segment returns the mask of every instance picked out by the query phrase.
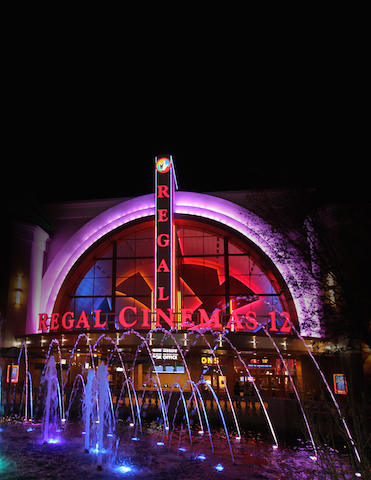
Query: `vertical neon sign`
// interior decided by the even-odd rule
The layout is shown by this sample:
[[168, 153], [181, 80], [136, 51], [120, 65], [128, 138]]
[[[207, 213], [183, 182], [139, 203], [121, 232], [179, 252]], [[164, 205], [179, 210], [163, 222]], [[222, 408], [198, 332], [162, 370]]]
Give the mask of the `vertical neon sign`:
[[155, 191], [156, 199], [155, 222], [155, 284], [154, 305], [155, 313], [159, 308], [164, 312], [169, 312], [169, 319], [172, 324], [173, 315], [176, 304], [175, 272], [175, 260], [174, 216], [173, 203], [175, 180], [175, 174], [173, 165], [172, 156], [155, 158]]

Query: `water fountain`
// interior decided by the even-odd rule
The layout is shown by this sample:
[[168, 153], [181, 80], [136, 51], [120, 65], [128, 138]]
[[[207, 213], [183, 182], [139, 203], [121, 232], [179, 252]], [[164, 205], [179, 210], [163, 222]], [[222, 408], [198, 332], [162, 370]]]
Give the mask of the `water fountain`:
[[59, 435], [57, 435], [58, 425], [57, 423], [58, 407], [60, 412], [60, 421], [62, 420], [61, 411], [61, 400], [58, 380], [55, 360], [54, 356], [50, 356], [49, 360], [46, 367], [43, 378], [41, 383], [46, 385], [45, 405], [42, 423], [42, 438], [44, 443], [57, 443], [59, 440]]
[[95, 380], [96, 386], [98, 410], [98, 431], [96, 447], [98, 451], [98, 470], [102, 469], [103, 462], [104, 440], [104, 428], [106, 424], [111, 435], [113, 426], [112, 421], [113, 420], [110, 414], [110, 393], [108, 379], [108, 373], [107, 366], [103, 363], [101, 363], [96, 372]]
[[83, 403], [83, 407], [85, 428], [85, 453], [89, 453], [90, 437], [91, 414], [93, 407], [93, 383], [95, 375], [94, 370], [90, 369], [88, 373], [87, 382], [85, 387]]
[[[80, 450], [96, 455], [96, 467], [100, 471], [106, 463], [109, 468], [108, 457], [121, 473], [129, 472], [131, 467], [125, 462], [125, 451], [132, 451], [149, 442], [143, 423], [146, 390], [142, 388], [142, 395], [137, 395], [131, 375], [141, 350], [146, 351], [152, 366], [146, 382], [156, 394], [159, 416], [156, 427], [161, 437], [148, 445], [148, 450], [166, 448], [168, 452], [173, 451], [175, 442], [177, 455], [187, 455], [187, 452], [194, 452], [201, 445], [205, 452], [209, 449], [209, 454], [201, 452], [192, 453], [192, 458], [207, 464], [206, 459], [216, 459], [214, 467], [218, 473], [225, 471], [226, 460], [224, 452], [222, 458], [218, 452], [221, 442], [216, 441], [202, 389], [209, 392], [216, 406], [225, 436], [224, 444], [230, 458], [230, 465], [234, 465], [240, 461], [240, 450], [244, 441], [233, 399], [227, 388], [225, 404], [229, 409], [232, 425], [227, 424], [226, 410], [222, 408], [220, 400], [211, 385], [207, 383], [202, 375], [200, 379], [193, 379], [187, 361], [187, 351], [180, 346], [173, 333], [161, 328], [156, 328], [143, 337], [139, 332], [132, 330], [125, 331], [120, 338], [113, 339], [103, 332], [94, 345], [90, 345], [88, 337], [84, 334], [79, 335], [72, 349], [67, 375], [71, 366], [71, 361], [79, 343], [85, 339], [88, 345], [88, 355], [91, 367], [85, 375], [77, 374], [65, 414], [65, 386], [62, 375], [59, 382], [56, 361], [51, 349], [55, 348], [61, 360], [60, 345], [55, 338], [50, 343], [47, 358], [47, 363], [42, 377], [39, 395], [44, 397], [44, 410], [41, 429], [41, 438], [44, 443], [51, 444], [61, 441], [61, 424], [73, 424], [69, 416], [72, 401], [77, 392], [81, 391], [84, 437], [83, 445]], [[149, 340], [151, 333], [159, 333], [163, 334], [162, 347], [165, 339], [171, 339], [181, 359], [188, 379], [183, 386], [175, 381], [170, 390], [166, 395], [156, 368]], [[256, 396], [266, 420], [273, 443], [269, 447], [280, 456], [278, 439], [266, 405], [246, 363], [226, 332], [206, 331], [188, 332], [194, 335], [194, 345], [200, 337], [214, 359], [216, 350], [224, 343], [228, 345], [239, 359], [252, 383]], [[119, 360], [125, 378], [114, 409], [108, 378], [107, 366], [115, 354]], [[310, 440], [310, 449], [306, 448], [307, 456], [314, 464], [320, 455], [316, 444], [295, 383], [290, 374], [290, 378]], [[135, 335], [140, 341], [136, 351], [131, 369], [127, 369], [118, 345], [128, 335]], [[113, 349], [105, 364], [102, 360], [97, 367], [94, 360], [94, 355], [103, 340], [111, 343]], [[119, 407], [125, 391], [129, 402], [130, 415], [123, 419]], [[27, 369], [24, 388], [28, 388], [29, 394], [25, 398], [32, 397], [32, 378]], [[283, 355], [273, 337], [266, 331], [287, 371], [289, 370], [285, 362]], [[25, 412], [25, 417], [34, 415], [31, 401]], [[172, 408], [172, 398], [175, 393], [180, 396]], [[207, 333], [215, 337], [215, 342], [209, 341]], [[341, 417], [342, 422], [350, 435], [345, 419]], [[120, 433], [117, 428], [119, 418], [122, 424]], [[179, 422], [178, 413], [183, 413], [183, 419]], [[361, 461], [359, 453], [355, 448], [356, 458]], [[190, 392], [186, 393], [186, 386], [190, 387]], [[25, 362], [28, 353], [25, 347]], [[231, 425], [235, 433], [230, 433]], [[316, 363], [315, 358], [311, 355], [312, 360]], [[183, 435], [183, 431], [187, 431], [187, 435]], [[207, 439], [209, 447], [204, 443]]]
[[0, 365], [0, 415], [1, 417], [3, 413], [2, 400], [2, 369]]

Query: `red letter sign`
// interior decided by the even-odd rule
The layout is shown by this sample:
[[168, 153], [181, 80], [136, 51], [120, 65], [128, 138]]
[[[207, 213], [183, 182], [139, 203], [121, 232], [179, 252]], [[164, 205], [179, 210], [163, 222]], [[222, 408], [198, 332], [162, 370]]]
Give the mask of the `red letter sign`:
[[[61, 324], [62, 322], [62, 328], [66, 330], [73, 328], [74, 322], [74, 312], [68, 311], [70, 312], [66, 312], [62, 317]], [[67, 316], [68, 318], [70, 316], [71, 318], [67, 320]], [[68, 325], [67, 323], [68, 320]]]
[[129, 323], [127, 322], [125, 318], [125, 314], [127, 310], [131, 310], [134, 314], [137, 314], [137, 307], [135, 307], [127, 306], [122, 309], [119, 314], [119, 323], [125, 328], [133, 328], [137, 321], [135, 318], [133, 322]]
[[[170, 311], [171, 318], [176, 305], [175, 272], [175, 264], [174, 259], [175, 255], [174, 248], [175, 242], [173, 224], [173, 196], [175, 180], [171, 155], [170, 157], [155, 158], [155, 165], [156, 170], [155, 179], [156, 204], [155, 217], [155, 281], [154, 304], [155, 310], [159, 309], [163, 312]], [[166, 322], [170, 325], [172, 320]]]
[[39, 313], [39, 325], [38, 330], [41, 330], [47, 332], [48, 328], [46, 324], [46, 322], [48, 317], [46, 313]]

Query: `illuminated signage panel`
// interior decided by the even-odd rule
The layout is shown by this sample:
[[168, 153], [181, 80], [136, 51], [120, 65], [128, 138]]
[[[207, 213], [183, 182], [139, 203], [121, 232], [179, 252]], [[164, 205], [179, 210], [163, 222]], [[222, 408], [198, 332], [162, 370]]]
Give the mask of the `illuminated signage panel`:
[[[116, 243], [115, 251], [111, 246], [113, 261], [99, 259], [83, 278], [71, 297], [64, 312], [53, 311], [50, 315], [44, 311], [38, 314], [38, 331], [46, 332], [117, 329], [150, 329], [162, 327], [183, 331], [205, 331], [256, 332], [262, 327], [274, 333], [289, 334], [292, 327], [289, 312], [281, 311], [282, 305], [281, 296], [249, 254], [227, 239], [219, 239], [219, 232], [213, 233], [194, 227], [175, 227], [174, 213], [176, 177], [173, 159], [171, 155], [156, 157], [154, 165], [155, 179], [155, 220], [155, 236], [146, 245], [144, 251], [139, 239], [135, 240], [134, 249], [117, 254], [123, 240]], [[261, 300], [256, 291], [262, 291], [265, 296], [272, 295], [270, 302]], [[138, 262], [126, 261], [126, 253], [132, 258], [139, 258]], [[179, 269], [175, 260], [179, 250]], [[97, 291], [103, 294], [98, 300]]]
[[[155, 194], [156, 198], [155, 221], [155, 281], [154, 304], [154, 310], [160, 309], [165, 315], [161, 318], [171, 327], [173, 327], [173, 314], [175, 306], [175, 279], [174, 244], [175, 240], [174, 229], [174, 214], [173, 209], [174, 187], [175, 181], [173, 164], [171, 156], [167, 157], [155, 158]], [[157, 318], [157, 326], [161, 326], [160, 325]]]
[[17, 365], [8, 365], [7, 370], [7, 383], [18, 383], [19, 377], [19, 366]]
[[344, 374], [333, 374], [334, 389], [334, 393], [340, 395], [346, 395], [348, 392], [346, 377]]
[[[56, 312], [49, 316], [45, 313], [39, 313], [39, 325], [38, 330], [43, 332], [52, 331], [79, 329], [83, 330], [100, 329], [105, 329], [107, 326], [107, 321], [101, 318], [101, 310], [94, 310], [93, 314], [82, 311], [79, 317], [74, 318], [74, 312], [67, 312], [62, 315]], [[185, 331], [230, 330], [230, 320], [224, 327], [220, 322], [219, 311], [217, 310], [209, 317], [204, 309], [199, 309], [193, 313], [186, 309], [181, 309], [181, 321], [180, 325], [176, 325], [173, 321], [173, 313], [169, 310], [165, 313], [161, 308], [157, 308], [155, 315], [156, 326], [161, 326], [160, 321], [164, 321], [172, 328]], [[138, 328], [141, 329], [150, 329], [150, 310], [146, 308], [139, 310], [135, 307], [128, 306], [123, 308], [119, 313], [119, 326], [115, 328], [122, 329]], [[251, 326], [249, 322], [243, 315], [239, 316], [233, 312], [234, 317], [237, 318], [241, 327], [238, 331], [251, 332]], [[278, 332], [287, 334], [289, 329], [284, 325], [290, 321], [289, 315], [286, 311], [282, 313], [285, 319], [285, 324], [277, 329], [277, 325], [269, 327], [269, 331]], [[263, 361], [261, 366], [266, 366]], [[195, 323], [198, 319], [200, 323]], [[250, 366], [259, 366], [254, 364]]]
[[152, 351], [152, 355], [154, 359], [161, 360], [177, 360], [179, 359], [179, 355], [177, 350], [176, 349], [164, 348], [153, 348]]
[[268, 358], [264, 357], [265, 358], [252, 358], [249, 363], [248, 366], [248, 367], [267, 368], [271, 368], [272, 366], [272, 364]]
[[202, 356], [201, 359], [201, 364], [204, 365], [219, 365], [220, 361], [219, 357], [206, 356]]

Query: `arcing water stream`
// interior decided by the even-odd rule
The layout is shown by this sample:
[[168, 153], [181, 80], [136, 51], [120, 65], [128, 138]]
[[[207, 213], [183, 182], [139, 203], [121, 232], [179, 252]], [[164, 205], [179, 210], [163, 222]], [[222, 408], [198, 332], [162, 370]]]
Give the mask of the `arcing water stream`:
[[[119, 418], [119, 406], [125, 387], [129, 400], [131, 416], [127, 419], [129, 427], [135, 429], [133, 440], [139, 439], [143, 432], [142, 424], [145, 405], [144, 399], [145, 389], [142, 398], [138, 396], [130, 376], [141, 349], [145, 348], [152, 365], [152, 376], [147, 379], [147, 385], [153, 385], [157, 392], [160, 416], [159, 427], [162, 432], [162, 437], [157, 446], [168, 444], [169, 450], [177, 427], [176, 419], [180, 408], [183, 408], [183, 421], [180, 428], [178, 445], [181, 444], [182, 429], [187, 429], [191, 448], [194, 443], [190, 410], [195, 411], [199, 426], [198, 437], [206, 432], [210, 443], [211, 453], [216, 455], [210, 421], [200, 387], [209, 391], [218, 411], [223, 428], [232, 464], [235, 463], [234, 447], [241, 441], [242, 434], [233, 400], [227, 388], [226, 392], [233, 420], [234, 436], [230, 434], [227, 420], [218, 396], [211, 385], [205, 381], [202, 374], [200, 379], [193, 379], [187, 362], [185, 349], [182, 349], [172, 332], [161, 328], [153, 329], [145, 338], [136, 330], [129, 330], [123, 333], [120, 338], [113, 339], [104, 332], [92, 346], [86, 333], [79, 335], [72, 350], [66, 377], [71, 366], [71, 361], [81, 340], [85, 339], [88, 345], [91, 367], [88, 371], [86, 381], [81, 374], [76, 377], [70, 400], [66, 410], [65, 401], [65, 385], [62, 369], [59, 380], [55, 358], [52, 352], [54, 346], [61, 366], [61, 352], [58, 340], [54, 339], [50, 342], [39, 393], [44, 399], [41, 440], [45, 443], [56, 443], [61, 440], [62, 432], [68, 422], [72, 400], [77, 393], [79, 382], [82, 386], [82, 405], [84, 428], [84, 451], [97, 453], [97, 468], [102, 470], [105, 454], [116, 459], [120, 438], [115, 434]], [[171, 338], [178, 352], [188, 377], [187, 382], [182, 386], [174, 382], [167, 402], [149, 342], [150, 334], [155, 332], [163, 334], [164, 338]], [[125, 379], [115, 410], [109, 385], [107, 365], [102, 362], [96, 369], [94, 353], [104, 339], [112, 344], [112, 353], [107, 362], [116, 354], [119, 359]], [[215, 358], [215, 353], [222, 341], [232, 348], [239, 359], [252, 383], [273, 440], [273, 450], [277, 449], [279, 444], [276, 432], [267, 407], [248, 367], [237, 349], [226, 334], [210, 331], [215, 337], [215, 347], [210, 343], [206, 336], [206, 332], [195, 332], [195, 343], [200, 335], [208, 346], [211, 355]], [[26, 364], [24, 415], [25, 420], [31, 419], [31, 425], [35, 423], [32, 390], [32, 380], [28, 367], [27, 346], [25, 342], [22, 347]], [[127, 335], [135, 335], [141, 342], [137, 349], [131, 369], [127, 372], [124, 359], [119, 349], [120, 342]], [[361, 458], [346, 421], [317, 362], [307, 345], [309, 355], [317, 369], [329, 392], [354, 451], [357, 460], [361, 466]], [[319, 455], [310, 424], [302, 404], [299, 392], [290, 374], [290, 379], [310, 440], [311, 447], [308, 451], [308, 457], [315, 463]], [[179, 391], [179, 398], [171, 421], [169, 420], [171, 397], [174, 391]], [[287, 370], [289, 369], [279, 348], [269, 332], [265, 330]], [[186, 385], [190, 386], [191, 393], [187, 401], [185, 394]], [[305, 346], [304, 339], [295, 331]]]

